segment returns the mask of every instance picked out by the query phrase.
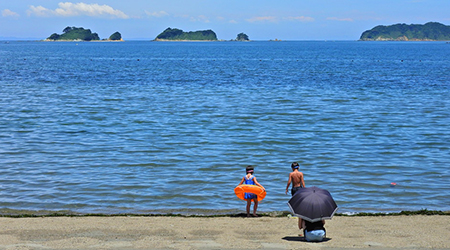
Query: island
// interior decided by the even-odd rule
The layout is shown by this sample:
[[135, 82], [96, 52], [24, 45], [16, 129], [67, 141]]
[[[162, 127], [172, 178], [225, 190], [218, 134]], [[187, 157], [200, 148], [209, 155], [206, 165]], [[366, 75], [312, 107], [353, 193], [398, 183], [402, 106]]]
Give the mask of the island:
[[238, 37], [234, 40], [239, 41], [250, 41], [248, 35], [244, 33], [240, 33], [236, 36]]
[[[71, 27], [67, 26], [63, 31], [63, 34], [59, 35], [61, 34], [54, 33], [48, 37], [45, 41], [100, 41], [100, 39], [97, 33], [92, 33], [90, 29], [85, 29], [81, 27]], [[115, 32], [108, 38], [110, 39], [104, 39], [101, 41], [123, 41], [122, 38], [121, 34], [119, 32]]]
[[123, 41], [121, 34], [118, 32], [116, 32], [112, 34], [107, 40], [112, 41]]
[[155, 41], [216, 41], [218, 40], [215, 32], [211, 30], [205, 30], [184, 32], [183, 30], [175, 28], [173, 29], [169, 27], [157, 36], [154, 40]]
[[388, 26], [379, 25], [373, 28], [362, 33], [360, 41], [450, 41], [450, 26], [445, 25], [437, 22], [429, 22], [423, 25], [417, 24], [406, 25], [408, 24], [396, 24]]

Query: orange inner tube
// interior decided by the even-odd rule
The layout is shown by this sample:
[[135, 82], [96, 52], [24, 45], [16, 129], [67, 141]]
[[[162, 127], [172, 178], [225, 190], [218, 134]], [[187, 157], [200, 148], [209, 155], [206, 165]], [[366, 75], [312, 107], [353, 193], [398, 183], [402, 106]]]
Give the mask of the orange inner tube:
[[234, 191], [236, 195], [239, 199], [246, 200], [245, 197], [245, 193], [253, 193], [253, 194], [257, 195], [257, 200], [260, 201], [264, 199], [266, 195], [266, 191], [262, 188], [256, 185], [250, 185], [242, 184], [244, 185], [240, 185], [235, 188]]

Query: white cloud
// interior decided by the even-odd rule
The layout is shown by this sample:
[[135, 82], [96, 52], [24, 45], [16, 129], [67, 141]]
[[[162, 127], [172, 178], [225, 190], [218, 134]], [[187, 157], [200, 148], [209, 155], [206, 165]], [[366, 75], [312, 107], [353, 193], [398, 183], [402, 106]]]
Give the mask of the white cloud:
[[113, 18], [117, 18], [126, 19], [130, 17], [123, 12], [115, 9], [107, 5], [91, 4], [82, 3], [60, 2], [57, 9], [53, 10], [48, 9], [42, 6], [30, 6], [27, 12], [29, 16], [33, 15], [41, 17], [56, 16], [68, 17], [77, 16], [87, 16], [100, 17], [105, 16]]
[[2, 16], [5, 17], [17, 17], [21, 16], [19, 14], [8, 9], [4, 9], [2, 12]]
[[201, 15], [196, 17], [192, 17], [189, 19], [193, 22], [201, 22], [208, 23], [210, 22], [209, 18], [203, 15]]
[[353, 22], [354, 20], [350, 18], [342, 18], [332, 17], [328, 17], [327, 20], [342, 21]]
[[291, 17], [287, 17], [283, 18], [283, 19], [291, 21], [309, 22], [313, 22], [315, 19], [311, 17], [301, 16], [289, 16]]
[[182, 15], [178, 15], [180, 16], [175, 16], [177, 17], [185, 19], [187, 19], [192, 22], [199, 22], [210, 23], [210, 22], [209, 18], [203, 15], [196, 16]]
[[247, 20], [247, 21], [252, 23], [255, 22], [277, 22], [277, 18], [273, 16], [263, 16], [259, 17], [255, 17], [248, 19]]
[[27, 10], [27, 12], [29, 16], [34, 15], [40, 17], [45, 17], [50, 16], [52, 11], [41, 6], [30, 6], [29, 10]]
[[145, 11], [146, 15], [153, 17], [162, 17], [170, 15], [167, 12], [163, 11], [153, 12]]
[[119, 10], [116, 10], [111, 7], [107, 5], [90, 4], [82, 3], [76, 3], [76, 4], [68, 2], [62, 3], [62, 2], [58, 4], [60, 8], [56, 9], [55, 11], [57, 15], [66, 16], [78, 16], [82, 15], [91, 16], [100, 16], [107, 15], [118, 18], [127, 19], [128, 17], [126, 14]]

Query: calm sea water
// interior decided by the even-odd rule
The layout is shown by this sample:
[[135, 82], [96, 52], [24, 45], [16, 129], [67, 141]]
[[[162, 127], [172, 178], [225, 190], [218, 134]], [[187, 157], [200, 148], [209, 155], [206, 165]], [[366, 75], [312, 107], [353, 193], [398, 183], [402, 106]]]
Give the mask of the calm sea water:
[[266, 198], [259, 206], [260, 212], [289, 211], [286, 203], [290, 197], [284, 193], [291, 162], [300, 162], [307, 186], [318, 186], [329, 190], [340, 207], [339, 212], [396, 212], [404, 210], [450, 210], [450, 45], [442, 42], [348, 42], [166, 42], [82, 43], [9, 42], [0, 44], [0, 211], [31, 210], [115, 213], [232, 213], [245, 211], [245, 203], [237, 199], [233, 190], [243, 176], [246, 165], [254, 165], [257, 180], [268, 189]]

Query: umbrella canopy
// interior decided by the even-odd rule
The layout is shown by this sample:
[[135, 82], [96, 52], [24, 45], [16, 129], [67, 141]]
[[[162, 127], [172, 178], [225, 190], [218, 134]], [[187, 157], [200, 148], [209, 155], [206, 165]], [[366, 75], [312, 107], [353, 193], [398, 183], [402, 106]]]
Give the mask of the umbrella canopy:
[[334, 200], [331, 195], [327, 190], [323, 189], [313, 186], [314, 187], [303, 188], [299, 189], [291, 199], [289, 200], [288, 205], [291, 211], [294, 215], [311, 222], [315, 222], [320, 221], [326, 219], [331, 219], [338, 208]]

